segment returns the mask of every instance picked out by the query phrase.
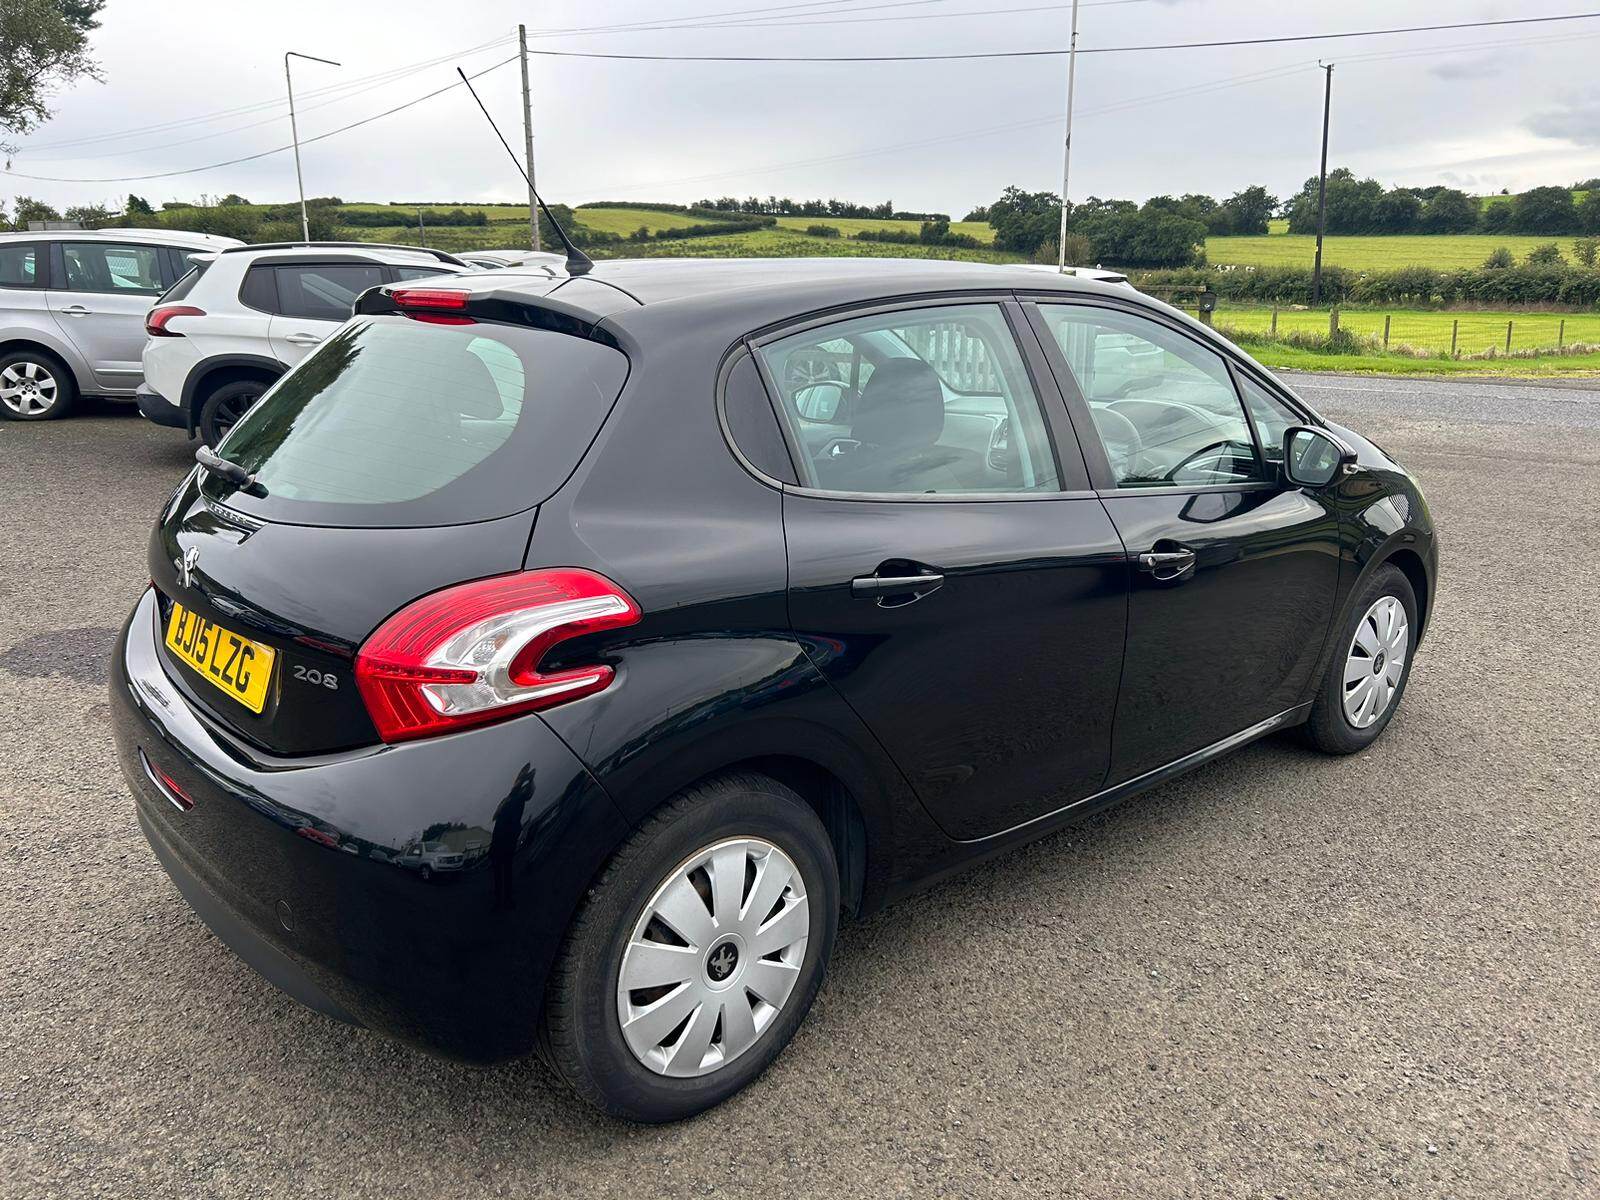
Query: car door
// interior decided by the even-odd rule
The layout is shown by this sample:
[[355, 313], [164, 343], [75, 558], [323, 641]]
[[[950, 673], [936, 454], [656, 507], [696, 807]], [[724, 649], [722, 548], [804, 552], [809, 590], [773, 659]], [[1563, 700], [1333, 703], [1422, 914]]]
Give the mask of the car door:
[[1305, 701], [1332, 616], [1339, 570], [1338, 518], [1324, 498], [1283, 482], [1280, 450], [1261, 437], [1301, 420], [1288, 400], [1178, 323], [1147, 310], [1107, 303], [1040, 303], [1031, 311], [1080, 433], [1090, 475], [1127, 549], [1131, 571], [1126, 656], [1116, 718], [1110, 782], [1123, 782], [1284, 713]]
[[1128, 566], [1105, 509], [1088, 489], [1084, 465], [1036, 342], [1014, 337], [1023, 313], [1013, 302], [946, 299], [839, 317], [760, 340], [754, 348], [786, 434], [799, 482], [784, 489], [791, 625], [815, 664], [886, 747], [937, 822], [954, 839], [977, 839], [1026, 823], [1090, 795], [1105, 782], [1125, 623]]
[[364, 290], [387, 281], [386, 268], [378, 263], [346, 260], [275, 265], [276, 304], [269, 328], [269, 339], [273, 355], [289, 367], [295, 365], [350, 316], [355, 300]]
[[142, 377], [141, 355], [146, 338], [143, 321], [150, 307], [171, 281], [163, 247], [147, 244], [92, 241], [61, 241], [52, 245], [52, 276], [46, 299], [56, 325], [89, 365], [99, 389], [109, 393], [129, 393], [136, 389]]

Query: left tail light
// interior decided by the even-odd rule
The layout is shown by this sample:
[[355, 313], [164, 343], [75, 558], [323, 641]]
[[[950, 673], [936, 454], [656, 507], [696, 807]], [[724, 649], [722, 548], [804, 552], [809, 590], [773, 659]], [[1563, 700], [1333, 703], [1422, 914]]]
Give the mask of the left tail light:
[[546, 673], [540, 665], [554, 647], [581, 636], [636, 624], [641, 616], [639, 607], [620, 587], [596, 573], [573, 567], [530, 571], [459, 584], [419, 599], [386, 620], [363, 644], [356, 657], [356, 682], [380, 737], [390, 743], [435, 735], [547, 708], [604, 690], [614, 679], [614, 668], [601, 662]]
[[205, 316], [205, 311], [190, 305], [163, 305], [151, 309], [147, 315], [144, 328], [150, 337], [182, 337], [182, 333], [168, 328], [169, 322], [178, 317]]

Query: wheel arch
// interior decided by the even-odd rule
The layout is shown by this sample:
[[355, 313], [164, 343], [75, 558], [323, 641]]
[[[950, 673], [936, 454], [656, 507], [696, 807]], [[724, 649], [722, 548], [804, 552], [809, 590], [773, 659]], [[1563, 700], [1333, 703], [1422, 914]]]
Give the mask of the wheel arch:
[[0, 339], [0, 356], [23, 351], [39, 353], [55, 361], [69, 376], [79, 395], [94, 394], [93, 377], [79, 355], [69, 346], [34, 334], [28, 336], [16, 336]]
[[285, 373], [287, 368], [276, 359], [255, 355], [224, 355], [204, 360], [191, 370], [184, 384], [181, 402], [189, 434], [193, 436], [197, 427], [200, 411], [206, 400], [217, 388], [240, 379], [258, 379], [268, 382], [274, 381]]
[[1417, 639], [1419, 643], [1425, 632], [1430, 614], [1431, 602], [1430, 576], [1422, 557], [1411, 544], [1396, 546], [1385, 557], [1375, 560], [1369, 567], [1369, 571], [1384, 563], [1391, 563], [1405, 575], [1413, 590], [1417, 607]]

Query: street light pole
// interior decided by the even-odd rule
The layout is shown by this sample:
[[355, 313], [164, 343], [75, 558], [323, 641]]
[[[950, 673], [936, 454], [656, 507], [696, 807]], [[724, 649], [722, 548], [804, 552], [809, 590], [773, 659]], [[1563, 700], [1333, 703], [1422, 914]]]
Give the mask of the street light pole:
[[1326, 187], [1329, 121], [1331, 105], [1331, 80], [1334, 64], [1320, 64], [1325, 73], [1325, 95], [1319, 180], [1317, 228], [1311, 302], [1313, 306], [1319, 304], [1321, 295], [1323, 245], [1326, 220]]
[[309, 225], [305, 198], [292, 85], [292, 77], [290, 71], [290, 58], [297, 57], [334, 66], [341, 66], [339, 62], [291, 51], [284, 54], [285, 71], [297, 181], [302, 219], [302, 227], [303, 241], [309, 243]]
[[1071, 15], [1071, 30], [1069, 46], [1069, 62], [1066, 104], [1066, 129], [1064, 143], [1060, 222], [1058, 238], [1058, 270], [1063, 273], [1066, 265], [1065, 238], [1067, 233], [1068, 201], [1073, 110], [1075, 85], [1076, 50], [1078, 37], [1079, 0], [1073, 0]]
[[531, 248], [536, 252], [541, 251], [541, 243], [534, 180], [535, 176], [531, 116], [531, 100], [526, 33], [525, 25], [519, 24], [518, 28], [524, 124], [525, 153], [528, 182]]

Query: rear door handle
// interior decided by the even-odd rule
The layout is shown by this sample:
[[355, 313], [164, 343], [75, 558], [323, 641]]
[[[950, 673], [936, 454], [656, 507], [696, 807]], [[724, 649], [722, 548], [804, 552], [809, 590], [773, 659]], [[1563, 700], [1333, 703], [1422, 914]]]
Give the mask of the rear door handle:
[[89, 309], [81, 304], [73, 304], [62, 308], [59, 310], [62, 314], [74, 316], [93, 315], [93, 310]]
[[319, 335], [303, 332], [295, 332], [285, 336], [285, 341], [290, 344], [298, 346], [309, 346], [319, 344], [322, 339]]

